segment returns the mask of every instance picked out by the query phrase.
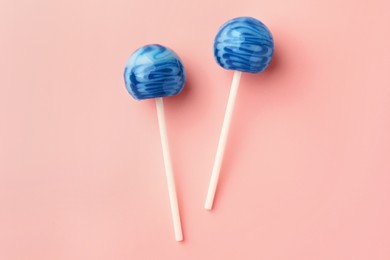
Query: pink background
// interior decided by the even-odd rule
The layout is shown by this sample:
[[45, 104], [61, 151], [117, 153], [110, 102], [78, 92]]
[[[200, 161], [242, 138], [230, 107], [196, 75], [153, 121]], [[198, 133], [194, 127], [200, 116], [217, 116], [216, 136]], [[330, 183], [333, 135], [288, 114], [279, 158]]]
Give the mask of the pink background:
[[[0, 0], [0, 260], [125, 259], [287, 259], [296, 260], [363, 259], [390, 260], [390, 3], [386, 0], [355, 1], [351, 0], [258, 0], [192, 1], [174, 0], [157, 2], [124, 0], [96, 1]], [[214, 36], [220, 25], [228, 19], [244, 15], [254, 16], [262, 20], [272, 31], [275, 39], [275, 57], [269, 69], [260, 75], [243, 74], [214, 210], [208, 213], [203, 206], [233, 72], [222, 70], [214, 61], [212, 47]], [[132, 51], [146, 43], [161, 43], [174, 49], [182, 58], [188, 75], [188, 81], [182, 95], [165, 99], [168, 130], [181, 212], [185, 241], [180, 244], [174, 241], [154, 100], [136, 102], [125, 91], [122, 75], [125, 62]]]

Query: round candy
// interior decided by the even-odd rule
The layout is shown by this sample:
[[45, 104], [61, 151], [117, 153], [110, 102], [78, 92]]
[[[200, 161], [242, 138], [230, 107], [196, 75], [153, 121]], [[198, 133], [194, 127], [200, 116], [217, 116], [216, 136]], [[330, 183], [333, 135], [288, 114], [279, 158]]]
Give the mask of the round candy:
[[161, 45], [154, 44], [144, 46], [136, 50], [131, 56], [127, 62], [124, 72], [125, 83], [128, 91], [135, 99], [140, 100], [152, 98], [171, 96], [175, 95], [181, 92], [186, 81], [186, 77], [183, 65], [179, 57], [170, 49]]
[[230, 70], [235, 70], [243, 72], [256, 73], [261, 72], [268, 67], [272, 58], [274, 50], [274, 44], [272, 35], [268, 28], [263, 23], [256, 19], [251, 17], [239, 17], [228, 21], [219, 29], [214, 42], [214, 55], [218, 64], [224, 68]]

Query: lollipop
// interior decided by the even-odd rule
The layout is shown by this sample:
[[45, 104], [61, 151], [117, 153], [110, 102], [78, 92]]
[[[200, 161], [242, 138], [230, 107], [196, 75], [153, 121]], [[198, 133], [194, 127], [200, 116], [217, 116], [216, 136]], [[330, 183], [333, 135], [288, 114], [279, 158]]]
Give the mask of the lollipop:
[[211, 210], [212, 208], [216, 189], [220, 173], [221, 166], [234, 106], [241, 75], [242, 72], [259, 73], [266, 69], [270, 63], [274, 49], [273, 37], [267, 27], [257, 19], [249, 17], [238, 17], [227, 22], [220, 28], [215, 38], [214, 45], [214, 55], [218, 64], [225, 69], [234, 71], [233, 79], [222, 128], [210, 182], [207, 196], [205, 204], [205, 208]]
[[177, 241], [183, 240], [181, 224], [179, 212], [175, 185], [168, 143], [163, 103], [163, 97], [172, 96], [180, 93], [183, 88], [186, 78], [184, 68], [180, 59], [172, 50], [163, 46], [155, 44], [156, 45], [146, 45], [136, 50], [129, 59], [125, 67], [124, 74], [125, 82], [127, 90], [135, 99], [139, 100], [155, 98], [156, 102], [157, 111], [164, 161], [170, 201], [175, 237]]

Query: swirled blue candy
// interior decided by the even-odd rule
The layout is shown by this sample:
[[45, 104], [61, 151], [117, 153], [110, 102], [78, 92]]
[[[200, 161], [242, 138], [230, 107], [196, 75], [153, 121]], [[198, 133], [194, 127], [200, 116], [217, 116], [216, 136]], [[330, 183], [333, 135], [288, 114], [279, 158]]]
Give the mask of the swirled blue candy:
[[272, 35], [268, 28], [263, 23], [256, 19], [251, 17], [239, 17], [228, 21], [219, 29], [214, 42], [214, 55], [218, 64], [226, 69], [252, 73], [259, 73], [266, 69], [270, 63], [274, 52], [274, 43]]
[[186, 77], [183, 65], [179, 57], [170, 49], [161, 45], [154, 44], [144, 46], [136, 50], [131, 56], [127, 62], [124, 72], [124, 77], [127, 90], [135, 99], [140, 100], [151, 98], [163, 97], [176, 95], [182, 91], [186, 78]]

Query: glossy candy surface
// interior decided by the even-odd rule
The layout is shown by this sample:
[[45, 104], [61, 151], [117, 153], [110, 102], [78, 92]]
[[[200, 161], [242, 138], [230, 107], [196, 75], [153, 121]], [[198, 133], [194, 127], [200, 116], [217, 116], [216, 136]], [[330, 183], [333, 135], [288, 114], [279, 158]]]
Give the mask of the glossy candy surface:
[[152, 98], [171, 96], [180, 93], [183, 88], [186, 78], [183, 65], [179, 57], [170, 49], [161, 45], [154, 44], [144, 46], [136, 50], [131, 56], [125, 65], [124, 76], [126, 87], [128, 91], [135, 99], [140, 100]]
[[239, 17], [228, 21], [220, 28], [215, 38], [214, 45], [214, 55], [218, 64], [226, 69], [252, 73], [258, 73], [267, 68], [271, 61], [274, 50], [274, 44], [272, 35], [268, 28], [263, 23], [256, 19], [251, 17]]

